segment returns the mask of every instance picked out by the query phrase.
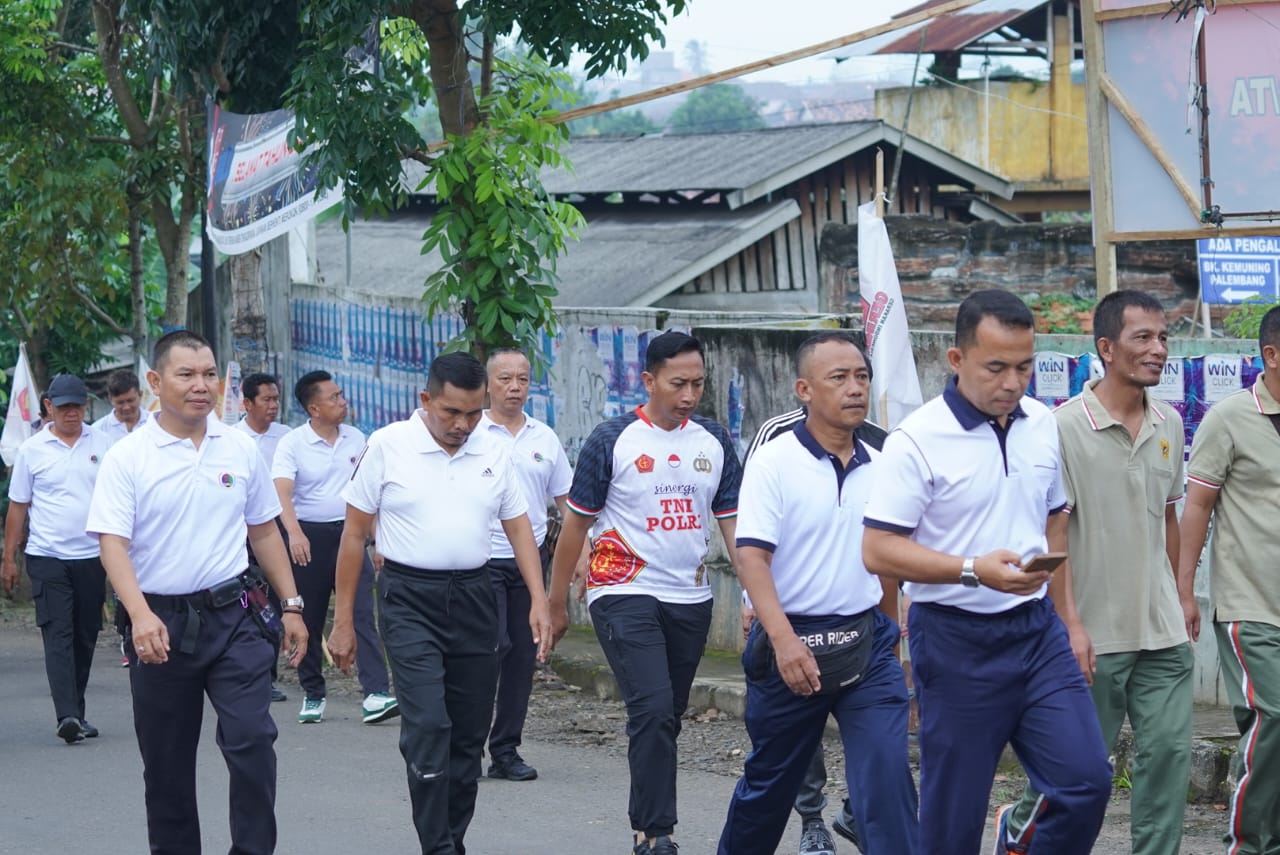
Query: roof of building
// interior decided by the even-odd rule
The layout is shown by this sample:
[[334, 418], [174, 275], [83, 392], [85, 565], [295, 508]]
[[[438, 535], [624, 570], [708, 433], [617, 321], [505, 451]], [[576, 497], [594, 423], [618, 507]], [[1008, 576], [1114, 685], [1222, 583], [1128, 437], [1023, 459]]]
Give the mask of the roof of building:
[[[762, 202], [734, 210], [701, 206], [674, 210], [652, 206], [605, 209], [587, 216], [587, 227], [559, 260], [560, 292], [555, 304], [567, 306], [647, 306], [801, 215], [793, 199], [771, 203]], [[400, 297], [421, 297], [425, 279], [443, 263], [438, 252], [420, 255], [421, 237], [433, 214], [417, 209], [404, 211], [388, 219], [353, 220], [349, 235], [351, 250], [351, 287], [355, 292]], [[317, 225], [317, 262], [322, 280], [334, 284], [347, 281], [347, 239], [336, 219]]]
[[[974, 5], [862, 42], [843, 54], [847, 56], [880, 54], [961, 52], [971, 48], [992, 54], [1041, 54], [1047, 27], [1043, 14], [1032, 15], [1053, 0], [982, 0]], [[899, 18], [940, 5], [948, 0], [929, 0], [893, 16]], [[925, 34], [923, 47], [920, 39], [921, 29]]]
[[[746, 131], [679, 135], [649, 135], [621, 138], [573, 138], [563, 151], [572, 168], [547, 169], [542, 176], [545, 189], [558, 196], [603, 197], [614, 193], [659, 195], [686, 192], [721, 192], [730, 209], [746, 205], [848, 156], [875, 145], [897, 146], [902, 137], [901, 131], [881, 121], [859, 121]], [[1008, 199], [1015, 190], [1011, 182], [908, 134], [903, 150], [949, 176], [954, 182]], [[410, 160], [406, 165], [406, 183], [415, 187], [421, 182], [422, 166]]]

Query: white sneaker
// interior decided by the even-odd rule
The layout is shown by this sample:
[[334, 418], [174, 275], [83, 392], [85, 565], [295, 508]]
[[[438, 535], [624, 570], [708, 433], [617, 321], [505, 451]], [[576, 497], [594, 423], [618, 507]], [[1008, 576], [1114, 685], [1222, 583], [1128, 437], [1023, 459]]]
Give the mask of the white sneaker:
[[322, 721], [324, 712], [326, 707], [326, 698], [315, 699], [306, 697], [298, 716], [298, 723], [318, 723]]
[[371, 693], [365, 697], [362, 706], [362, 722], [366, 724], [377, 723], [400, 715], [397, 699], [384, 693]]

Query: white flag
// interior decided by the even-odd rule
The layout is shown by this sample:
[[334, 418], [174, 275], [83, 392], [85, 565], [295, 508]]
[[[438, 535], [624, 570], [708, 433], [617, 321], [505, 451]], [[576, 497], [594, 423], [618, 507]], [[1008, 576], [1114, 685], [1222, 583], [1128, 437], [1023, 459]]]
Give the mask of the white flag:
[[141, 394], [140, 409], [152, 413], [159, 412], [159, 400], [152, 389], [148, 376], [151, 368], [145, 357], [139, 356], [138, 376], [140, 380], [140, 388]]
[[885, 224], [875, 213], [874, 201], [858, 206], [858, 250], [859, 284], [868, 355], [873, 375], [872, 391], [877, 417], [885, 429], [891, 429], [923, 402], [910, 341], [899, 281]]
[[25, 440], [33, 435], [32, 422], [38, 417], [39, 411], [38, 402], [39, 396], [32, 379], [24, 347], [20, 345], [18, 361], [12, 373], [13, 382], [11, 387], [5, 423], [0, 438], [0, 456], [6, 466], [11, 466], [15, 461], [18, 449]]

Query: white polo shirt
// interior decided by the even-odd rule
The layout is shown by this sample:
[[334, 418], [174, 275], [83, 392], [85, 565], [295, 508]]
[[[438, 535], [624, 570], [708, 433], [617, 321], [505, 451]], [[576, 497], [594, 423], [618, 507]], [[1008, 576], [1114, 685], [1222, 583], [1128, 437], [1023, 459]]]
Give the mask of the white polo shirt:
[[409, 418], [374, 431], [342, 496], [355, 509], [378, 516], [378, 551], [387, 559], [422, 570], [458, 570], [480, 568], [491, 556], [490, 527], [495, 520], [515, 519], [528, 511], [507, 445], [478, 430], [451, 456], [430, 436], [421, 408]]
[[11, 473], [8, 494], [10, 501], [29, 504], [28, 516], [30, 531], [25, 550], [29, 555], [70, 560], [96, 557], [100, 553], [97, 538], [86, 533], [85, 527], [90, 501], [101, 463], [112, 444], [106, 435], [85, 424], [75, 443], [69, 446], [54, 434], [49, 424], [21, 444]]
[[[865, 525], [908, 535], [917, 542], [941, 553], [973, 558], [998, 549], [1010, 549], [1025, 560], [1046, 550], [1045, 526], [1048, 515], [1066, 509], [1056, 421], [1048, 407], [1025, 396], [1002, 431], [995, 419], [977, 410], [958, 392], [954, 376], [941, 394], [911, 414], [889, 436], [875, 468], [875, 487], [866, 510]], [[905, 583], [905, 591], [915, 602], [945, 604], [978, 613], [999, 613], [1044, 596], [1047, 585], [1034, 595], [1014, 596], [983, 586], [971, 589], [958, 583], [954, 584]]]
[[311, 427], [308, 422], [288, 432], [279, 442], [271, 466], [271, 478], [293, 480], [293, 506], [298, 520], [310, 522], [334, 522], [344, 520], [346, 502], [343, 497], [343, 490], [350, 479], [365, 444], [365, 434], [350, 425], [339, 425], [338, 438], [332, 446]]
[[821, 446], [801, 421], [786, 434], [759, 447], [745, 466], [738, 505], [736, 546], [753, 546], [772, 553], [771, 571], [779, 599], [786, 614], [815, 616], [854, 615], [877, 606], [883, 594], [879, 578], [867, 572], [862, 560], [862, 521], [872, 486], [875, 452], [859, 442], [848, 467]]
[[290, 428], [279, 422], [271, 422], [265, 432], [259, 433], [253, 429], [244, 417], [234, 426], [253, 439], [269, 470], [272, 465], [277, 447], [282, 438], [290, 432]]
[[[541, 547], [547, 534], [548, 502], [568, 493], [572, 480], [572, 471], [558, 437], [545, 423], [526, 415], [524, 424], [513, 437], [506, 427], [491, 420], [486, 410], [476, 430], [498, 441], [509, 443], [517, 477], [529, 507], [528, 516], [534, 532], [535, 542]], [[514, 558], [514, 552], [500, 523], [495, 521], [491, 531], [492, 558]]]
[[[93, 423], [92, 427], [109, 438], [112, 445], [130, 434], [126, 425], [118, 419], [113, 409], [104, 416]], [[149, 421], [152, 414], [148, 410], [140, 409], [139, 420], [134, 427], [134, 432]]]
[[248, 565], [246, 548], [247, 526], [272, 521], [281, 510], [264, 462], [250, 438], [219, 421], [208, 421], [205, 436], [198, 449], [190, 439], [176, 437], [163, 429], [155, 418], [122, 439], [105, 459], [93, 495], [87, 526], [89, 533], [117, 535], [129, 539], [129, 552], [140, 588], [146, 593], [166, 595], [188, 594], [214, 586], [243, 572]]

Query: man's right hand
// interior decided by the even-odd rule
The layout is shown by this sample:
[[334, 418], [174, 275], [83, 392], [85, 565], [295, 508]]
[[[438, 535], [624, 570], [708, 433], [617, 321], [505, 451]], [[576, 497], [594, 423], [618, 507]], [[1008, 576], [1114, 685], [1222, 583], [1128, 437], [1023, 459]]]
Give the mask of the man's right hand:
[[290, 558], [295, 565], [302, 566], [308, 565], [311, 559], [311, 553], [309, 540], [300, 528], [295, 531], [287, 532], [288, 547]]
[[552, 602], [549, 604], [551, 623], [552, 646], [560, 641], [567, 632], [569, 625], [569, 619], [567, 609], [567, 605], [563, 602]]
[[19, 574], [17, 563], [15, 558], [11, 555], [6, 555], [0, 568], [0, 586], [2, 586], [5, 593], [11, 593], [16, 588]]
[[812, 652], [792, 631], [788, 636], [773, 644], [777, 668], [786, 685], [796, 694], [807, 697], [817, 692], [820, 687], [820, 672]]
[[345, 674], [349, 675], [355, 660], [356, 646], [356, 640], [352, 623], [335, 623], [328, 638], [328, 650], [336, 666]]
[[1201, 627], [1201, 616], [1198, 602], [1194, 594], [1187, 598], [1180, 598], [1185, 624], [1189, 639], [1193, 642], [1198, 641]]
[[741, 625], [744, 638], [748, 637], [752, 623], [755, 618], [755, 613], [753, 608], [744, 602], [741, 607], [740, 614]]
[[141, 664], [162, 664], [167, 661], [170, 647], [167, 626], [158, 616], [148, 609], [145, 614], [135, 618], [132, 614], [130, 615], [132, 644]]
[[1020, 568], [1021, 556], [1010, 550], [1002, 549], [993, 551], [977, 558], [974, 565], [974, 569], [982, 585], [1005, 593], [1022, 596], [1036, 594], [1052, 577], [1052, 571], [1023, 572]]

